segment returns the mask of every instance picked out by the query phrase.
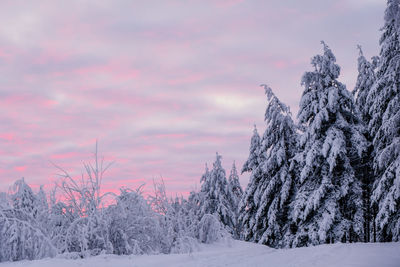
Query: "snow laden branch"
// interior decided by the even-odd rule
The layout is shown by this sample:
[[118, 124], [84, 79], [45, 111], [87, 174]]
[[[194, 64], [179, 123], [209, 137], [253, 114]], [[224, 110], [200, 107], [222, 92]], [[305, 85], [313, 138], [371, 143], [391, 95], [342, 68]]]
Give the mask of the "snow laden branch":
[[73, 207], [75, 212], [77, 212], [79, 216], [84, 217], [89, 214], [98, 212], [105, 198], [109, 196], [115, 197], [114, 193], [107, 192], [102, 195], [101, 188], [102, 181], [106, 171], [112, 166], [113, 162], [104, 165], [104, 156], [99, 160], [98, 151], [98, 145], [96, 141], [96, 147], [94, 155], [94, 163], [83, 163], [85, 173], [82, 173], [80, 179], [71, 177], [71, 175], [63, 168], [57, 165], [53, 164], [61, 173], [57, 174], [62, 178], [61, 183], [57, 183], [58, 188], [60, 189], [66, 202]]

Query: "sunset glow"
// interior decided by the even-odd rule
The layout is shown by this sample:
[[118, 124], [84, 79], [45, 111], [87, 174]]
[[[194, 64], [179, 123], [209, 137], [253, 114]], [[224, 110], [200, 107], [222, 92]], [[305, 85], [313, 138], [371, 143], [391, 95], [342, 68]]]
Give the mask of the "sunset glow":
[[[14, 181], [22, 177], [36, 188], [42, 184], [48, 187], [58, 179], [58, 171], [52, 164], [60, 165], [74, 175], [81, 175], [83, 161], [90, 162], [98, 139], [100, 153], [106, 161], [115, 163], [105, 176], [104, 187], [114, 192], [123, 185], [134, 188], [147, 182], [147, 190], [152, 190], [152, 180], [163, 177], [169, 193], [186, 195], [198, 186], [206, 162], [212, 162], [217, 151], [223, 156], [223, 165], [228, 173], [235, 159], [239, 170], [247, 156], [254, 123], [264, 130], [265, 96], [260, 84], [268, 84], [282, 101], [288, 104], [295, 117], [302, 90], [300, 80], [303, 73], [311, 69], [310, 58], [321, 50], [320, 40], [325, 40], [334, 51], [342, 70], [340, 79], [350, 91], [354, 87], [357, 70], [357, 43], [361, 44], [368, 58], [378, 53], [379, 29], [383, 22], [384, 0], [298, 1], [255, 1], [237, 0], [193, 1], [67, 1], [57, 4], [53, 1], [3, 1], [0, 11], [0, 132], [0, 191], [7, 191]], [[243, 188], [247, 184], [248, 176], [240, 176]]]

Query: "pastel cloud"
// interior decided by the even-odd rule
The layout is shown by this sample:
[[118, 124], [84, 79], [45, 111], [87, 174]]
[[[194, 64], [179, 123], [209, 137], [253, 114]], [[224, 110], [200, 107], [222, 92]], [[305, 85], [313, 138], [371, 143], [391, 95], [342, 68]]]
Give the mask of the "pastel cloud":
[[[303, 72], [310, 69], [309, 58], [321, 50], [319, 42], [322, 38], [331, 45], [342, 67], [342, 79], [352, 90], [356, 69], [356, 44], [361, 43], [370, 56], [377, 54], [379, 31], [383, 18], [384, 1], [343, 0], [339, 1], [242, 1], [238, 0], [194, 1], [69, 1], [59, 4], [45, 0], [40, 3], [21, 1], [4, 1], [0, 13], [0, 32], [0, 190], [6, 190], [14, 180], [23, 176], [34, 185], [49, 184], [57, 178], [53, 162], [79, 176], [82, 162], [90, 160], [96, 139], [106, 160], [115, 161], [105, 180], [105, 186], [112, 191], [123, 185], [135, 187], [144, 182], [151, 183], [153, 178], [163, 176], [171, 193], [185, 193], [197, 187], [206, 162], [213, 162], [216, 150], [224, 156], [223, 163], [228, 173], [234, 159], [240, 167], [246, 158], [253, 124], [257, 124], [262, 132], [265, 101], [263, 90], [257, 85], [268, 83], [280, 98], [290, 105], [295, 115], [301, 93], [300, 78]], [[247, 184], [248, 175], [241, 176], [243, 186]]]

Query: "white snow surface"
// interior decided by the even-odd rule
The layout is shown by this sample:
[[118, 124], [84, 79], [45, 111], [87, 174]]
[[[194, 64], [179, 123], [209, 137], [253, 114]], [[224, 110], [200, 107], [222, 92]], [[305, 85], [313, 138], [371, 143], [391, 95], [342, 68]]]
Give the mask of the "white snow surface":
[[232, 267], [239, 266], [248, 266], [255, 267], [259, 266], [268, 267], [311, 267], [315, 266], [332, 267], [400, 267], [400, 242], [392, 243], [371, 243], [343, 244], [339, 243], [331, 245], [322, 245], [314, 247], [310, 247], [290, 249], [273, 249], [263, 245], [240, 241], [225, 241], [215, 244], [200, 246], [200, 251], [188, 254], [148, 255], [134, 255], [128, 256], [104, 255], [83, 259], [66, 259], [61, 257], [50, 259], [45, 259], [33, 261], [25, 261], [1, 263], [0, 267], [12, 267], [23, 266], [34, 267], [38, 266], [43, 267], [69, 267], [82, 266], [105, 267], [117, 266], [120, 267], [153, 267], [157, 266], [170, 267], [180, 267], [228, 266]]

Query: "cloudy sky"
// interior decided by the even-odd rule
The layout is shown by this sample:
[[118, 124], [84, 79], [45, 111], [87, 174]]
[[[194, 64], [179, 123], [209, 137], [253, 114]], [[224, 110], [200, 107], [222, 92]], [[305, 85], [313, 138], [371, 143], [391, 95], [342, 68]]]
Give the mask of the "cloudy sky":
[[[368, 58], [378, 53], [379, 29], [383, 24], [384, 0], [211, 0], [85, 1], [2, 1], [0, 16], [0, 191], [7, 190], [16, 179], [23, 177], [34, 186], [41, 184], [49, 185], [57, 179], [57, 171], [51, 162], [60, 165], [74, 175], [81, 174], [82, 162], [90, 160], [98, 138], [100, 151], [108, 161], [116, 161], [104, 180], [105, 189], [114, 190], [121, 186], [135, 187], [145, 182], [151, 190], [151, 181], [162, 176], [171, 194], [187, 192], [199, 187], [199, 180], [206, 161], [211, 165], [217, 151], [223, 155], [223, 164], [228, 174], [234, 159], [240, 169], [248, 154], [248, 149], [254, 122], [262, 133], [264, 129], [263, 118], [266, 102], [263, 91], [258, 85], [265, 83], [271, 86], [278, 97], [289, 105], [295, 117], [302, 90], [300, 83], [301, 75], [312, 68], [309, 63], [312, 56], [322, 51], [321, 40], [325, 40], [335, 53], [342, 70], [341, 80], [352, 91], [356, 77], [357, 44], [361, 44]], [[243, 186], [247, 185], [248, 175], [240, 178]]]

